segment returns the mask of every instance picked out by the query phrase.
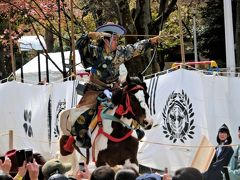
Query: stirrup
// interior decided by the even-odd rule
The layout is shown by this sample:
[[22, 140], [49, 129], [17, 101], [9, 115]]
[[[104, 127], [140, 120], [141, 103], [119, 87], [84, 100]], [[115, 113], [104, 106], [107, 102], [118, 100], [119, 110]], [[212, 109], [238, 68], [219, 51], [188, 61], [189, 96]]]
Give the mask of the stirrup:
[[81, 148], [91, 148], [91, 139], [86, 133], [85, 136], [83, 138], [77, 137], [76, 140], [75, 145]]

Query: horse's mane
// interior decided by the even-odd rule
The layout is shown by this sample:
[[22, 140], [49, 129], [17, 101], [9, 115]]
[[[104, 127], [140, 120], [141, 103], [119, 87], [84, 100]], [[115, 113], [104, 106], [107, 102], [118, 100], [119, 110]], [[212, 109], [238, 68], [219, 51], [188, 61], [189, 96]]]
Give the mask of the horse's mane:
[[144, 86], [143, 87], [145, 90], [147, 87], [145, 83], [140, 79], [142, 78], [136, 77], [130, 77], [128, 75], [126, 81], [122, 84], [122, 88], [117, 89], [113, 91], [111, 100], [114, 105], [118, 105], [120, 104], [123, 93], [123, 88], [127, 87], [128, 86], [130, 87], [138, 85]]
[[114, 90], [112, 94], [111, 101], [115, 106], [120, 104], [123, 93], [123, 91], [120, 87], [119, 89]]

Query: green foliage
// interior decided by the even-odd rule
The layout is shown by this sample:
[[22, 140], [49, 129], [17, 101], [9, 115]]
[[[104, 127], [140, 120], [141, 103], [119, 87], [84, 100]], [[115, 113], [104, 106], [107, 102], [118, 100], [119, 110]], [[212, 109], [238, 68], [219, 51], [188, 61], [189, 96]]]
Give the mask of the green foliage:
[[[175, 47], [180, 46], [180, 27], [179, 23], [178, 10], [173, 11], [165, 23], [162, 31], [161, 34], [163, 37], [164, 41], [163, 45], [163, 49], [168, 50]], [[191, 11], [189, 11], [189, 7], [182, 5], [180, 8], [181, 16], [181, 20], [186, 26], [187, 27], [182, 26], [183, 35], [184, 39], [184, 42], [191, 42], [193, 37], [192, 36], [192, 31], [188, 32], [190, 28], [191, 31], [192, 29], [192, 18], [193, 16]], [[184, 47], [186, 48], [194, 49], [191, 47]]]
[[199, 50], [206, 56], [213, 60], [217, 60], [220, 65], [225, 65], [225, 46], [224, 21], [223, 0], [212, 0], [211, 1], [207, 1], [201, 8], [200, 6], [200, 12], [202, 16], [202, 23], [204, 26], [204, 28], [199, 29], [198, 34]]

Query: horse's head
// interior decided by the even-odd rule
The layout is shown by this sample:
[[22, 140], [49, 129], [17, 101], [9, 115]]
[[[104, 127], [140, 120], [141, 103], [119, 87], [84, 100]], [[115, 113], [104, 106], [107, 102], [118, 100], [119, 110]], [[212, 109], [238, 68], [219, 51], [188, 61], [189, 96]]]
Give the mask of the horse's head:
[[152, 127], [153, 121], [152, 117], [151, 117], [148, 105], [148, 102], [149, 96], [147, 92], [147, 87], [143, 80], [137, 77], [131, 77], [127, 76], [123, 89], [118, 90], [113, 93], [112, 102], [116, 105], [118, 105], [115, 115], [120, 117], [121, 116], [126, 118], [131, 119], [131, 118], [138, 122], [144, 129], [149, 129]]

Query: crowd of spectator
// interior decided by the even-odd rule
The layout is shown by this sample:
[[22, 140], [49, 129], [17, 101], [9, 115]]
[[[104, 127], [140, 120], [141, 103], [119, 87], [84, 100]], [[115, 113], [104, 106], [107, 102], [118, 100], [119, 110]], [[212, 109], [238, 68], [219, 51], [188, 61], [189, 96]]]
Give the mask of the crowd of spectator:
[[[166, 172], [162, 174], [156, 173], [149, 173], [141, 174], [132, 167], [119, 166], [113, 168], [109, 166], [101, 166], [95, 169], [91, 172], [88, 167], [85, 163], [83, 168], [78, 170], [76, 174], [72, 178], [65, 175], [71, 168], [73, 164], [63, 162], [58, 159], [53, 159], [46, 161], [41, 155], [37, 153], [33, 154], [33, 159], [31, 160], [26, 159], [20, 166], [16, 163], [16, 150], [11, 150], [6, 153], [0, 160], [0, 180], [49, 180], [63, 180], [67, 179], [78, 180], [85, 180], [83, 179], [92, 180], [141, 180], [226, 180], [240, 180], [240, 146], [238, 145], [234, 151], [230, 145], [232, 140], [228, 127], [224, 123], [219, 129], [217, 136], [217, 141], [219, 145], [216, 148], [216, 152], [208, 169], [206, 172], [202, 173], [197, 169], [192, 167], [185, 167], [178, 170], [172, 176]], [[238, 136], [240, 140], [240, 126], [238, 130]], [[224, 172], [224, 168], [228, 170]]]

